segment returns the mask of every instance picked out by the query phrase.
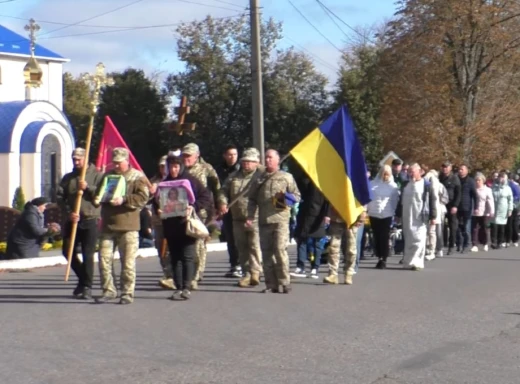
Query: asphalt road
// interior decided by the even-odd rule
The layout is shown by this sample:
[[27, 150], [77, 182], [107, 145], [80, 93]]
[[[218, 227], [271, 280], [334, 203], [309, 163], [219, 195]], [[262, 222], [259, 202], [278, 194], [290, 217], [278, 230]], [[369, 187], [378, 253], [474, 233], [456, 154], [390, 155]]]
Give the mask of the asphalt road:
[[172, 302], [166, 299], [168, 293], [156, 286], [160, 270], [156, 259], [139, 260], [136, 302], [125, 307], [116, 304], [98, 305], [69, 299], [74, 283], [63, 283], [64, 268], [51, 268], [23, 273], [0, 273], [0, 384], [99, 384], [110, 383], [143, 384], [180, 383], [195, 384], [275, 384], [340, 383], [367, 384], [518, 383], [520, 374], [520, 258], [518, 248], [473, 255], [453, 256], [431, 262], [423, 272], [402, 271], [397, 264], [398, 257], [393, 257], [388, 270], [373, 270], [373, 260], [365, 261], [351, 286], [327, 286], [316, 280], [306, 279], [295, 280], [292, 294], [260, 294], [261, 288], [246, 290], [233, 286], [234, 280], [221, 277], [227, 268], [224, 253], [210, 253], [207, 278], [188, 302]]

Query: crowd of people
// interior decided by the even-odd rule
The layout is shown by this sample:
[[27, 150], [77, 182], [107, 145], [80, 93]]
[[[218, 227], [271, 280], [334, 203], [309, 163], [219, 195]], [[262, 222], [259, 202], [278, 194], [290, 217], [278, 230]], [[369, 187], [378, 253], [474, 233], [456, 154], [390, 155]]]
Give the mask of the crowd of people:
[[449, 160], [443, 163], [439, 172], [424, 165], [415, 164], [405, 165], [399, 160], [394, 160], [391, 166], [384, 166], [376, 178], [370, 182], [374, 197], [368, 206], [368, 214], [372, 231], [375, 254], [380, 259], [375, 268], [385, 269], [391, 242], [390, 229], [398, 223], [402, 226], [404, 246], [404, 257], [401, 263], [406, 264], [417, 270], [424, 269], [424, 260], [430, 260], [444, 256], [444, 249], [447, 248], [447, 254], [485, 251], [512, 246], [518, 247], [518, 206], [520, 202], [520, 188], [517, 175], [505, 170], [492, 173], [489, 178], [480, 172], [476, 172], [474, 177], [470, 176], [468, 165], [462, 164], [455, 169]]
[[[487, 179], [481, 172], [469, 177], [469, 168], [464, 163], [455, 170], [451, 162], [443, 162], [440, 171], [416, 163], [408, 165], [397, 159], [390, 165], [383, 165], [374, 178], [369, 177], [372, 200], [352, 225], [348, 226], [302, 169], [288, 171], [281, 168], [279, 152], [271, 149], [265, 152], [265, 165], [260, 164], [260, 153], [254, 148], [246, 148], [240, 156], [235, 145], [224, 148], [222, 164], [215, 168], [204, 161], [196, 144], [191, 143], [160, 158], [156, 175], [150, 179], [129, 165], [129, 151], [124, 148], [114, 148], [112, 155], [112, 169], [103, 175], [85, 160], [85, 149], [76, 148], [72, 155], [75, 170], [63, 177], [56, 196], [66, 218], [62, 229], [64, 257], [69, 250], [72, 225], [78, 224], [71, 266], [79, 281], [72, 294], [79, 299], [92, 300], [94, 253], [99, 248], [99, 269], [102, 294], [95, 299], [98, 304], [118, 299], [122, 305], [134, 302], [136, 274], [136, 258], [139, 248], [154, 246], [157, 250], [163, 275], [159, 282], [164, 289], [172, 291], [170, 300], [188, 300], [204, 278], [208, 236], [196, 236], [188, 229], [194, 219], [209, 227], [217, 220], [221, 223], [222, 238], [227, 244], [230, 269], [224, 276], [237, 279], [238, 287], [249, 288], [259, 286], [263, 275], [266, 293], [291, 293], [291, 278], [319, 278], [319, 269], [325, 260], [329, 272], [322, 281], [327, 284], [352, 284], [365, 248], [369, 244], [378, 260], [375, 268], [384, 269], [391, 251], [404, 254], [400, 262], [406, 268], [417, 271], [424, 269], [426, 261], [452, 253], [518, 246], [518, 204], [520, 200], [518, 177], [505, 171], [495, 172]], [[162, 183], [178, 181], [188, 185], [192, 200], [182, 215], [165, 216], [158, 190]], [[30, 232], [24, 231], [22, 219], [11, 233], [29, 233], [23, 241], [36, 245], [48, 232], [60, 230], [55, 223], [43, 229], [43, 213], [47, 200], [37, 200], [28, 204], [31, 221]], [[111, 195], [109, 200], [100, 198], [106, 179], [118, 176], [125, 182], [121, 195]], [[291, 237], [297, 241], [297, 268], [290, 273], [287, 249]], [[116, 286], [113, 259], [116, 248], [120, 253], [121, 265], [120, 287]], [[83, 191], [79, 215], [74, 212], [77, 191]], [[8, 252], [22, 252], [14, 240], [8, 244]], [[87, 166], [85, 181], [81, 181], [78, 175]], [[340, 256], [344, 253], [343, 275], [340, 272]], [[395, 237], [396, 228], [402, 234]]]

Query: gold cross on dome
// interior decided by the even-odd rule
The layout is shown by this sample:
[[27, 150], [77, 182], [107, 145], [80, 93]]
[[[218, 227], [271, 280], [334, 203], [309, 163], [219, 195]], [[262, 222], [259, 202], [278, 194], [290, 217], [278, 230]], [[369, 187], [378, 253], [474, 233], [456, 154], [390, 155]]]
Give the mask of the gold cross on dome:
[[30, 45], [31, 53], [34, 53], [36, 42], [36, 32], [37, 32], [41, 29], [39, 25], [37, 24], [33, 18], [29, 19], [29, 24], [24, 27], [25, 30], [29, 32]]

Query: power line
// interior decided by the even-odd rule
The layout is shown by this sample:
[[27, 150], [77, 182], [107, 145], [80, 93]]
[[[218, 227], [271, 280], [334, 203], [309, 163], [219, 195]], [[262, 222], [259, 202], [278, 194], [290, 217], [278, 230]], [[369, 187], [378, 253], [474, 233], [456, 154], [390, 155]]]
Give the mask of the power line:
[[284, 36], [284, 38], [290, 41], [294, 44], [298, 46], [304, 51], [311, 56], [314, 57], [317, 62], [328, 69], [336, 71], [340, 70], [329, 63], [328, 63], [319, 56], [303, 46], [303, 45], [299, 43], [295, 40], [287, 36]]
[[[202, 3], [189, 0], [175, 0], [180, 2], [204, 6], [214, 8], [228, 10], [235, 11], [238, 9], [233, 9], [226, 7], [218, 6], [205, 3]], [[234, 4], [232, 5], [236, 5], [236, 6], [238, 5]], [[242, 7], [240, 8], [244, 8], [246, 7]], [[218, 0], [213, 0], [216, 1]]]
[[333, 16], [337, 19], [349, 29], [365, 39], [367, 39], [367, 36], [364, 35], [354, 28], [347, 23], [331, 10], [321, 1], [320, 0], [316, 0], [316, 1], [323, 9], [327, 11]]
[[287, 0], [293, 8], [304, 18], [307, 23], [321, 35], [324, 39], [328, 41], [330, 45], [334, 47], [337, 50], [342, 53], [343, 51], [338, 47], [327, 37], [304, 15], [294, 4], [291, 0]]
[[222, 0], [212, 0], [219, 3], [224, 4], [235, 6], [240, 8], [244, 8], [245, 7], [238, 4]]
[[[80, 33], [65, 35], [45, 37], [40, 40], [43, 40], [62, 38], [95, 35], [106, 34], [112, 33], [132, 31], [138, 30], [159, 28], [179, 26], [185, 24], [185, 22], [181, 22], [177, 23], [167, 24], [144, 26], [118, 29], [114, 29], [102, 31], [92, 32]], [[213, 20], [222, 20], [245, 16], [245, 14], [238, 14], [235, 15], [217, 18], [213, 18]]]
[[320, 6], [324, 12], [336, 26], [348, 39], [348, 36], [346, 32], [341, 28], [337, 22], [331, 15], [328, 11], [326, 7], [318, 0], [317, 1], [317, 2]]
[[83, 20], [81, 20], [75, 23], [61, 27], [55, 29], [41, 34], [40, 33], [39, 37], [59, 31], [68, 28], [72, 26], [76, 26], [81, 23], [89, 21], [106, 15], [120, 10], [128, 7], [143, 1], [144, 0], [136, 0], [132, 2], [102, 13]]

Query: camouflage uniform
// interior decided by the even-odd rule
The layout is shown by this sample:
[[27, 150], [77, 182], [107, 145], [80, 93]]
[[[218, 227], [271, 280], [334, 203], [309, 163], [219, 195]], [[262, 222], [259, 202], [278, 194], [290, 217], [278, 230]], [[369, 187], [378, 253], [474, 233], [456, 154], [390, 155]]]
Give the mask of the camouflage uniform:
[[[239, 286], [244, 287], [258, 285], [262, 268], [262, 256], [260, 248], [258, 221], [258, 215], [256, 212], [252, 229], [246, 228], [245, 223], [248, 217], [248, 197], [246, 192], [230, 209], [233, 220], [233, 231], [236, 247], [238, 251], [240, 264], [244, 275], [243, 279], [239, 282]], [[259, 175], [263, 173], [263, 169], [257, 168], [256, 170], [247, 173], [242, 169], [236, 171], [229, 175], [219, 193], [217, 202], [219, 206], [227, 205], [237, 197], [241, 193], [249, 189], [253, 182]], [[241, 161], [252, 161], [259, 162], [259, 152], [254, 148], [249, 148], [244, 151]]]
[[[215, 169], [210, 164], [205, 162], [201, 157], [191, 168], [186, 167], [186, 171], [200, 181], [204, 187], [209, 189], [214, 199], [217, 197], [220, 187], [220, 183], [218, 175]], [[196, 258], [195, 263], [196, 269], [193, 287], [197, 286], [196, 282], [202, 279], [205, 270], [207, 249], [206, 248], [206, 240], [197, 240], [196, 245]], [[200, 153], [198, 145], [194, 143], [189, 143], [183, 147], [182, 154], [186, 154], [191, 155]], [[200, 219], [207, 224], [211, 218], [212, 212], [208, 212], [203, 209], [199, 214]]]
[[351, 228], [347, 228], [345, 223], [333, 208], [330, 208], [329, 214], [330, 220], [330, 224], [328, 232], [331, 237], [328, 255], [328, 259], [329, 275], [324, 278], [324, 283], [333, 284], [338, 284], [338, 273], [340, 260], [341, 246], [343, 233], [345, 233], [345, 260], [344, 264], [345, 280], [344, 279], [345, 284], [352, 285], [352, 278], [355, 273], [355, 269], [357, 254], [357, 247], [356, 243], [358, 227], [354, 224]]
[[248, 218], [254, 218], [258, 207], [258, 216], [261, 251], [262, 250], [264, 275], [267, 291], [277, 292], [281, 284], [285, 292], [290, 283], [289, 266], [289, 261], [287, 250], [289, 239], [289, 231], [290, 207], [285, 206], [281, 208], [276, 207], [276, 194], [292, 194], [297, 202], [300, 198], [300, 193], [292, 174], [279, 170], [273, 173], [263, 172], [252, 184], [249, 195], [248, 210]]
[[[121, 206], [113, 206], [109, 203], [101, 203], [102, 228], [100, 237], [99, 254], [99, 263], [100, 277], [103, 296], [97, 301], [102, 302], [117, 298], [117, 290], [115, 285], [114, 256], [115, 246], [119, 250], [122, 270], [120, 280], [121, 304], [127, 304], [133, 302], [136, 276], [135, 262], [139, 246], [140, 212], [149, 200], [149, 192], [146, 179], [142, 172], [131, 168], [122, 175], [126, 181], [126, 195]], [[129, 152], [123, 148], [115, 148], [112, 155], [115, 162], [128, 160]], [[114, 171], [109, 171], [106, 175], [114, 174]], [[101, 195], [99, 189], [97, 195]]]

